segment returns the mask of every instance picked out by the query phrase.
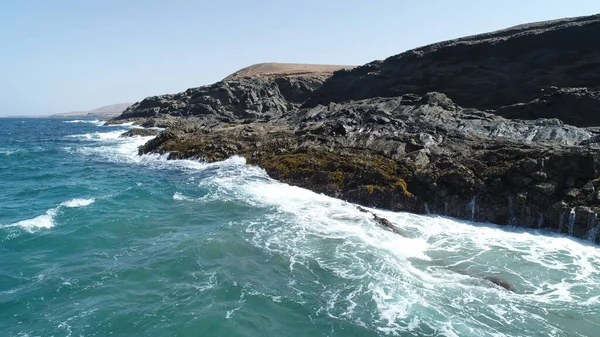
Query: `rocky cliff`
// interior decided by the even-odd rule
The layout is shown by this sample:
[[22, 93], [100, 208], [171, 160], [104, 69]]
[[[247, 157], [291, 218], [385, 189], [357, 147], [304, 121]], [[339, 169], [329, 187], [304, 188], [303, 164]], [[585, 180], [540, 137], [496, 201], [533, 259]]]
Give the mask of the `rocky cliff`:
[[190, 90], [180, 94], [148, 98], [129, 109], [121, 117], [143, 117], [139, 122], [145, 125], [161, 125], [168, 128], [140, 149], [140, 153], [170, 153], [170, 159], [196, 157], [215, 162], [236, 155], [244, 156], [250, 164], [262, 166], [273, 178], [364, 205], [420, 213], [437, 213], [471, 220], [549, 229], [596, 241], [600, 225], [600, 123], [597, 106], [600, 81], [600, 47], [592, 41], [600, 41], [600, 15], [519, 26], [502, 31], [441, 43], [417, 49], [354, 69], [337, 71], [330, 78], [323, 74], [307, 76], [271, 75], [234, 76], [214, 85]]
[[476, 108], [481, 110], [492, 109], [498, 114], [510, 118], [530, 119], [545, 118], [559, 118], [565, 123], [580, 126], [600, 125], [600, 116], [597, 112], [600, 108], [600, 47], [600, 15], [591, 16], [522, 25], [495, 32], [438, 43], [412, 50], [347, 71], [338, 72], [312, 96], [306, 107], [376, 97], [393, 97], [409, 93], [423, 94], [434, 91], [444, 93], [460, 106]]

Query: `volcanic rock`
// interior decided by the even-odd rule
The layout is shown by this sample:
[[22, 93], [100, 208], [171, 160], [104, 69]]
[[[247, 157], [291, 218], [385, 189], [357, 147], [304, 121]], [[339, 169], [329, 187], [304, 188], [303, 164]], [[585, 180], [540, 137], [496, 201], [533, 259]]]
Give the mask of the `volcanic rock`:
[[[140, 148], [140, 153], [168, 153], [169, 159], [200, 158], [209, 162], [224, 160], [235, 155], [244, 157], [249, 164], [261, 166], [272, 178], [366, 206], [418, 213], [427, 212], [471, 220], [536, 228], [546, 228], [584, 238], [599, 221], [600, 159], [600, 108], [598, 97], [600, 86], [600, 15], [517, 26], [496, 32], [426, 46], [350, 70], [339, 70], [331, 74], [237, 73], [218, 83], [177, 94], [151, 97], [135, 104], [121, 115], [120, 119], [150, 125], [164, 125], [167, 129]], [[386, 228], [386, 221], [377, 221]]]

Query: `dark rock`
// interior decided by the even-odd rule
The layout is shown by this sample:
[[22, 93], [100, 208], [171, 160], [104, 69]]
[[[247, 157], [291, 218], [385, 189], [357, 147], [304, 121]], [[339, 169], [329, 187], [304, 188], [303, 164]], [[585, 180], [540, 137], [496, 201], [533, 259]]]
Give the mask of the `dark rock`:
[[571, 200], [576, 200], [577, 198], [580, 194], [580, 190], [575, 188], [569, 188], [565, 193], [565, 199], [570, 201]]
[[149, 97], [131, 106], [117, 118], [121, 119], [146, 117], [161, 117], [167, 115], [183, 117], [188, 116], [194, 116], [217, 121], [231, 121], [239, 119], [272, 119], [281, 117], [306, 101], [314, 91], [322, 85], [329, 75], [318, 74], [313, 76], [298, 76], [235, 78], [222, 81], [211, 85], [189, 89], [184, 92], [176, 94]]
[[152, 129], [146, 129], [136, 128], [127, 131], [120, 135], [120, 137], [133, 137], [140, 136], [144, 137], [151, 136], [155, 136], [159, 133], [158, 130]]
[[396, 227], [387, 219], [379, 216], [372, 212], [367, 210], [360, 206], [357, 206], [357, 208], [360, 212], [367, 213], [371, 214], [373, 216], [373, 220], [378, 224], [383, 227], [390, 230], [395, 233], [406, 237], [400, 230]]
[[514, 104], [498, 108], [494, 113], [507, 118], [531, 119], [544, 118], [559, 118], [565, 123], [573, 125], [584, 126], [594, 126], [600, 124], [600, 117], [592, 112], [600, 106], [600, 91], [589, 91], [585, 88], [564, 88], [553, 90], [542, 90], [539, 97], [530, 102]]
[[505, 280], [498, 277], [493, 276], [490, 276], [482, 278], [494, 284], [507, 290], [514, 291], [514, 287], [513, 286], [510, 282]]
[[176, 140], [175, 134], [171, 131], [163, 131], [156, 137], [150, 140], [143, 145], [139, 147], [138, 152], [140, 155], [154, 152], [158, 150], [165, 143], [170, 140], [172, 142]]
[[374, 221], [385, 228], [386, 228], [397, 234], [403, 235], [398, 228], [395, 227], [390, 221], [386, 219], [373, 214], [374, 217]]
[[521, 25], [503, 30], [434, 44], [419, 48], [347, 71], [337, 73], [321, 87], [305, 105], [305, 107], [377, 97], [394, 97], [409, 93], [424, 94], [434, 91], [444, 93], [460, 106], [481, 109], [498, 109], [496, 113], [509, 118], [530, 119], [559, 117], [566, 123], [581, 126], [600, 125], [600, 114], [596, 113], [600, 106], [600, 74], [597, 70], [600, 65], [600, 49], [596, 47], [600, 37], [600, 15], [590, 16]]
[[554, 184], [550, 183], [539, 183], [534, 186], [534, 190], [540, 193], [548, 196], [552, 195], [555, 191], [556, 190], [556, 186]]
[[537, 171], [532, 174], [532, 179], [537, 182], [542, 182], [546, 181], [547, 177], [547, 175], [545, 172]]

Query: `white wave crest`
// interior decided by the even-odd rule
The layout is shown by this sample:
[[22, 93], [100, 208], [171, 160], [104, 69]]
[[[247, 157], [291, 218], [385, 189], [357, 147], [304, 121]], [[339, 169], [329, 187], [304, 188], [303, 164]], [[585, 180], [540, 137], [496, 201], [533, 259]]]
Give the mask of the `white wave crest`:
[[67, 120], [69, 121], [64, 121], [64, 123], [82, 123], [93, 124], [97, 124], [101, 122], [98, 120]]
[[125, 131], [112, 131], [108, 132], [96, 132], [84, 134], [79, 134], [67, 136], [67, 137], [72, 138], [74, 138], [86, 140], [101, 140], [99, 141], [108, 140], [114, 140], [119, 139], [120, 135]]
[[62, 207], [72, 208], [83, 207], [88, 206], [94, 203], [95, 199], [80, 199], [76, 198], [61, 203], [56, 207], [49, 209], [43, 214], [33, 218], [20, 221], [16, 222], [12, 224], [4, 225], [0, 225], [0, 228], [20, 227], [28, 232], [32, 233], [40, 229], [47, 229], [55, 227], [55, 218]]
[[32, 233], [39, 229], [48, 229], [54, 227], [54, 218], [58, 211], [58, 207], [47, 210], [45, 214], [35, 217], [35, 218], [23, 220], [15, 223], [3, 226], [3, 228], [19, 227], [31, 233]]
[[2, 150], [0, 150], [0, 155], [9, 156], [15, 153], [17, 153], [16, 151]]
[[173, 196], [173, 200], [182, 201], [188, 201], [193, 200], [193, 199], [182, 194], [178, 192], [175, 192]]
[[80, 199], [76, 198], [62, 203], [59, 205], [71, 208], [84, 207], [89, 205], [95, 202], [95, 198], [85, 199]]

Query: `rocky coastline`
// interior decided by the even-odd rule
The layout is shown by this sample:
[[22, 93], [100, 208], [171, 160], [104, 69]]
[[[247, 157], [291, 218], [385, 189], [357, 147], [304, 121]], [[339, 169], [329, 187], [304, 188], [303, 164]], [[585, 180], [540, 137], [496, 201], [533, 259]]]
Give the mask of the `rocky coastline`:
[[545, 228], [598, 242], [600, 227], [600, 49], [600, 15], [516, 26], [505, 30], [430, 45], [351, 69], [347, 67], [333, 72], [303, 70], [263, 74], [239, 72], [213, 85], [190, 89], [179, 94], [149, 97], [133, 105], [110, 123], [134, 122], [146, 127], [158, 126], [166, 129], [140, 148], [139, 153], [169, 153], [169, 159], [198, 158], [211, 162], [223, 160], [235, 155], [244, 157], [249, 164], [261, 166], [272, 178], [366, 206], [417, 213], [445, 215], [468, 220], [535, 228]]

